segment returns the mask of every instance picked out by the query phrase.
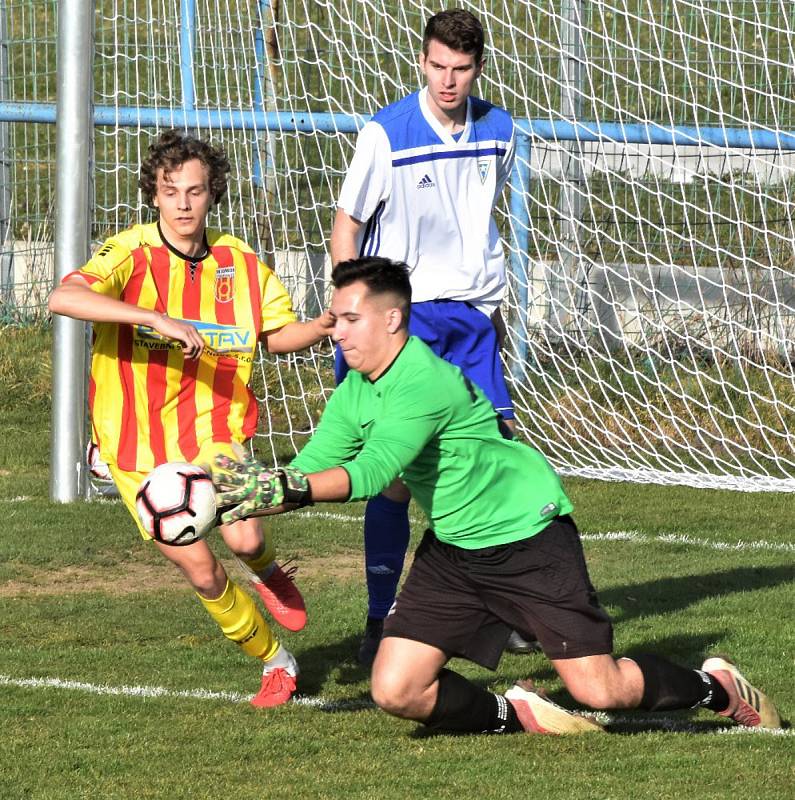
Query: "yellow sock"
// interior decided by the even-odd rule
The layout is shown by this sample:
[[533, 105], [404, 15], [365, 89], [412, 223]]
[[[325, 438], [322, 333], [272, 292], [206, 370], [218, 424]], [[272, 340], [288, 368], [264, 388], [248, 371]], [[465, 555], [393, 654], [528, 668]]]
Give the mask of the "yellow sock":
[[225, 636], [232, 641], [240, 645], [245, 653], [266, 661], [273, 657], [279, 648], [279, 644], [250, 596], [229, 579], [225, 589], [218, 599], [209, 599], [197, 594], [202, 603], [213, 618], [217, 622]]
[[261, 520], [260, 522], [264, 543], [264, 550], [260, 555], [253, 559], [240, 559], [246, 566], [256, 574], [258, 574], [267, 569], [275, 560], [275, 549], [272, 537], [271, 527], [268, 522]]

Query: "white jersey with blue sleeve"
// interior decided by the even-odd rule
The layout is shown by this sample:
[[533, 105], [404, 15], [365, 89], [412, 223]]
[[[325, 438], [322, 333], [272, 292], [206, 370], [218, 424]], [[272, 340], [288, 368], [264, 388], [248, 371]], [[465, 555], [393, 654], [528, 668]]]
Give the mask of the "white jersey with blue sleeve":
[[468, 98], [466, 124], [460, 135], [455, 137], [443, 127], [428, 108], [426, 87], [379, 111], [361, 130], [337, 206], [363, 224], [357, 244], [361, 256], [378, 255], [405, 262], [411, 271], [412, 302], [445, 299], [467, 301], [489, 316], [497, 309], [504, 294], [506, 281], [503, 250], [492, 212], [512, 171], [515, 137], [513, 121], [506, 111], [477, 98]]

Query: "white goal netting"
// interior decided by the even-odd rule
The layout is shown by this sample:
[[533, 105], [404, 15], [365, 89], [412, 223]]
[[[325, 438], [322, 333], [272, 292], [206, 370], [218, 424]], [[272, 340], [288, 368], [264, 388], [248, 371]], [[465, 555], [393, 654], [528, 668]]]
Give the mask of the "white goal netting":
[[[479, 16], [487, 32], [487, 64], [477, 92], [510, 111], [524, 131], [516, 171], [497, 216], [511, 266], [504, 312], [511, 329], [505, 359], [523, 437], [540, 448], [562, 474], [752, 490], [795, 490], [794, 408], [795, 296], [792, 207], [795, 180], [795, 4], [788, 0], [572, 0], [493, 2], [457, 2]], [[95, 103], [106, 116], [95, 132], [95, 240], [147, 216], [136, 189], [137, 165], [156, 130], [200, 109], [198, 132], [226, 146], [235, 170], [229, 196], [213, 221], [255, 245], [286, 282], [302, 315], [318, 311], [327, 289], [327, 248], [337, 194], [363, 118], [421, 85], [416, 60], [425, 19], [444, 6], [420, 1], [102, 0], [96, 14]], [[258, 448], [272, 458], [285, 459], [301, 446], [333, 386], [330, 346], [308, 355], [262, 359], [257, 384], [263, 412]]]

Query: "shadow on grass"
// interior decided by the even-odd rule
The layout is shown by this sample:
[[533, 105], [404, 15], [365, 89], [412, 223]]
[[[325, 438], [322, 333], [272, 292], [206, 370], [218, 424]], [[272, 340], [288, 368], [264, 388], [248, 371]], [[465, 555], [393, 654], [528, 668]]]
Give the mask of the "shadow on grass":
[[678, 577], [664, 577], [650, 581], [597, 590], [601, 605], [619, 610], [611, 614], [614, 624], [640, 617], [666, 614], [684, 609], [704, 599], [769, 588], [795, 581], [795, 565], [762, 567], [742, 567], [714, 572]]
[[331, 681], [341, 686], [353, 686], [364, 683], [365, 687], [359, 694], [346, 696], [346, 703], [333, 710], [360, 710], [364, 707], [372, 707], [369, 691], [370, 668], [362, 666], [355, 660], [359, 645], [360, 635], [351, 635], [337, 641], [310, 647], [300, 652], [301, 675], [299, 688], [301, 695], [308, 696], [322, 695], [326, 684]]
[[[639, 712], [635, 717], [632, 712], [626, 712], [619, 718], [604, 725], [605, 732], [614, 735], [632, 736], [655, 732], [697, 734], [714, 734], [738, 727], [718, 717], [713, 720], [692, 720], [687, 712], [676, 712], [660, 713], [658, 719], [644, 715], [649, 712]], [[426, 739], [455, 736], [459, 737], [489, 735], [480, 733], [459, 733], [430, 730], [420, 725], [408, 735], [413, 739]], [[667, 714], [677, 714], [672, 717]]]
[[716, 715], [714, 720], [692, 720], [688, 712], [660, 712], [656, 718], [647, 715], [651, 712], [623, 712], [621, 717], [605, 725], [605, 729], [608, 733], [628, 736], [655, 732], [701, 734], [712, 734], [736, 728], [737, 726]]

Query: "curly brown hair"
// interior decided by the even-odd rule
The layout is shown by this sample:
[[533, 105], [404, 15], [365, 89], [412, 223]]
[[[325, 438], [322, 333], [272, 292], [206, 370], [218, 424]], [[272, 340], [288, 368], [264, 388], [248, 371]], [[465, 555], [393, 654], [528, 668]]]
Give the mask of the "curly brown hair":
[[162, 133], [156, 141], [150, 145], [147, 158], [141, 163], [139, 185], [147, 204], [152, 207], [157, 188], [157, 173], [161, 167], [166, 175], [190, 160], [197, 159], [208, 169], [209, 189], [213, 199], [213, 204], [220, 202], [227, 190], [227, 178], [231, 168], [227, 156], [220, 148], [216, 148], [208, 143], [177, 130], [169, 130]]
[[476, 64], [481, 62], [484, 49], [484, 34], [482, 26], [478, 19], [468, 11], [461, 9], [449, 9], [438, 13], [429, 19], [424, 32], [422, 46], [423, 54], [427, 57], [430, 40], [436, 40], [452, 50], [473, 56]]

